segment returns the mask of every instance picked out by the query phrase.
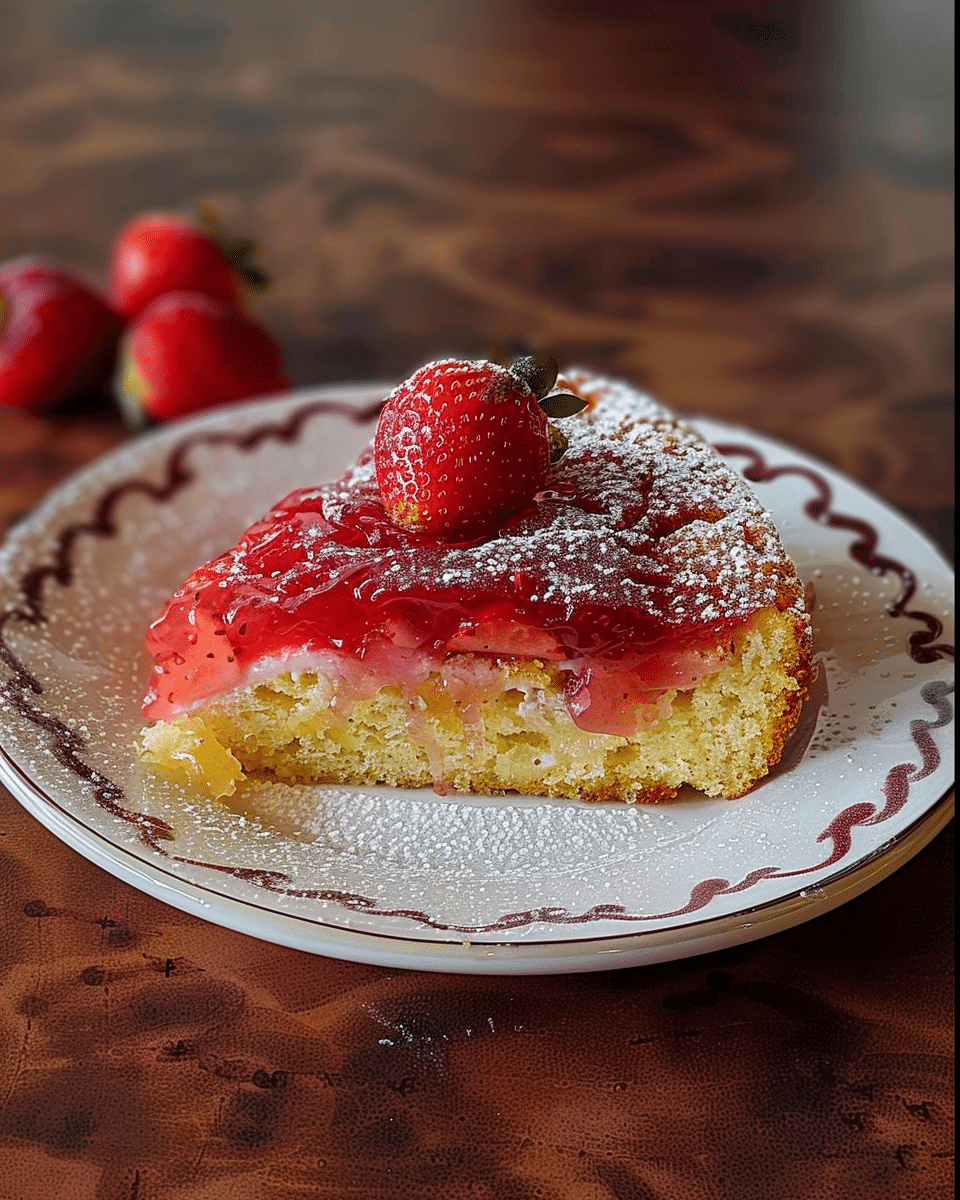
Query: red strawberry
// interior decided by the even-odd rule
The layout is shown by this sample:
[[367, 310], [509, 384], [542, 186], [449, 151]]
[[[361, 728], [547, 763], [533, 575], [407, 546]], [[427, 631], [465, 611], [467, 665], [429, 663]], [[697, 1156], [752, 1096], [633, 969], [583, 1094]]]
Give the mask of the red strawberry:
[[0, 404], [36, 411], [70, 397], [103, 388], [112, 374], [123, 321], [95, 291], [54, 260], [31, 256], [0, 264]]
[[242, 306], [248, 287], [264, 287], [267, 278], [251, 262], [254, 246], [250, 240], [232, 235], [211, 218], [194, 219], [185, 214], [156, 212], [139, 215], [122, 229], [114, 244], [110, 266], [110, 288], [113, 305], [129, 318], [134, 317], [158, 296], [173, 291], [198, 292], [232, 305]]
[[121, 363], [116, 387], [119, 401], [130, 425], [143, 425], [146, 419], [167, 420], [248, 398], [286, 392], [290, 386], [277, 342], [266, 328], [236, 308], [207, 296], [188, 292], [174, 292], [157, 298], [131, 323], [121, 345]]
[[[546, 358], [522, 359], [509, 370], [492, 362], [445, 360], [424, 366], [389, 395], [380, 414], [374, 445], [374, 462], [381, 499], [388, 516], [402, 528], [455, 541], [491, 536], [506, 519], [524, 510], [544, 486], [556, 442], [540, 400], [556, 380], [556, 363]], [[543, 403], [553, 415], [566, 415], [584, 406], [575, 397], [550, 397]]]

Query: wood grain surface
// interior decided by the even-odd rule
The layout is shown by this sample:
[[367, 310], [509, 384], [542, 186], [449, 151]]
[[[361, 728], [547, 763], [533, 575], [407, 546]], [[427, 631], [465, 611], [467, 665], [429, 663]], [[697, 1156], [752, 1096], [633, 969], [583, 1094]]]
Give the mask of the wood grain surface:
[[[112, 238], [121, 222], [143, 209], [208, 204], [257, 241], [274, 284], [259, 303], [298, 383], [400, 377], [427, 359], [505, 341], [637, 381], [677, 409], [743, 424], [815, 453], [895, 504], [953, 554], [952, 196], [940, 120], [945, 26], [920, 25], [894, 3], [510, 0], [278, 0], [38, 0], [32, 6], [0, 2], [0, 260], [30, 251], [57, 255], [101, 286]], [[953, 1196], [952, 828], [885, 883], [834, 913], [756, 944], [675, 965], [564, 978], [485, 979], [400, 972], [310, 957], [216, 928], [120, 884], [58, 842], [0, 789], [0, 1200], [460, 1200], [923, 1200]], [[110, 403], [95, 399], [40, 417], [0, 408], [0, 533], [76, 467], [129, 438]]]

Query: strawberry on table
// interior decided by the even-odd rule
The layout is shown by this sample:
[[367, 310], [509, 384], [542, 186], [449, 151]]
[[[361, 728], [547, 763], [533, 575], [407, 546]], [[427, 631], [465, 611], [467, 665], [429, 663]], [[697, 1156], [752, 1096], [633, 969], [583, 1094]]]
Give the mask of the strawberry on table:
[[374, 461], [380, 496], [387, 514], [399, 527], [452, 541], [491, 536], [505, 520], [525, 509], [545, 484], [550, 462], [561, 454], [566, 443], [546, 417], [568, 415], [586, 406], [579, 398], [560, 394], [548, 395], [558, 375], [555, 361], [543, 355], [518, 360], [510, 369], [488, 361], [441, 360], [424, 366], [389, 395], [380, 414], [374, 445]]
[[253, 397], [277, 394], [289, 390], [290, 384], [283, 367], [281, 349], [268, 329], [235, 307], [205, 295], [185, 291], [169, 293], [153, 301], [129, 326], [121, 344], [121, 358], [116, 387], [118, 400], [129, 425], [137, 427], [151, 420], [168, 420]]
[[72, 397], [104, 388], [113, 373], [123, 320], [96, 291], [55, 260], [34, 255], [0, 263], [0, 403], [35, 412]]
[[135, 217], [120, 232], [113, 246], [110, 265], [110, 294], [113, 305], [128, 318], [133, 318], [158, 296], [173, 291], [197, 292], [235, 306], [243, 306], [249, 289], [265, 287], [266, 277], [253, 262], [255, 247], [251, 240], [233, 234], [211, 216], [195, 218], [187, 214], [174, 212], [148, 212]]

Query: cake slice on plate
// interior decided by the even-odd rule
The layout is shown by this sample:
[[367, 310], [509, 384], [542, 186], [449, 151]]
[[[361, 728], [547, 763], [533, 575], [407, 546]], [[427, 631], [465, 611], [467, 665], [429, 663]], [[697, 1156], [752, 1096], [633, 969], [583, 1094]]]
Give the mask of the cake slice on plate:
[[811, 680], [811, 630], [800, 581], [770, 518], [746, 483], [689, 427], [629, 386], [573, 370], [558, 381], [553, 361], [532, 357], [510, 367], [448, 359], [422, 368], [387, 397], [373, 443], [340, 479], [294, 492], [248, 530], [231, 550], [198, 568], [169, 601], [146, 635], [154, 667], [144, 707], [143, 757], [211, 797], [229, 796], [245, 779], [436, 788], [439, 792], [516, 793], [594, 801], [662, 802], [687, 783], [710, 796], [740, 797], [778, 762]]

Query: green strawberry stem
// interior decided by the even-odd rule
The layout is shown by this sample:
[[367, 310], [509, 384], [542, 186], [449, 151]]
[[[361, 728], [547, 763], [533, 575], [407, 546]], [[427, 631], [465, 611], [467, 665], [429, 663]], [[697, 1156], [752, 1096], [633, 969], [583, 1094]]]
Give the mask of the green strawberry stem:
[[548, 434], [550, 446], [550, 462], [553, 464], [560, 460], [569, 447], [569, 442], [565, 435], [557, 428], [553, 424], [548, 422]]

